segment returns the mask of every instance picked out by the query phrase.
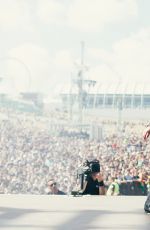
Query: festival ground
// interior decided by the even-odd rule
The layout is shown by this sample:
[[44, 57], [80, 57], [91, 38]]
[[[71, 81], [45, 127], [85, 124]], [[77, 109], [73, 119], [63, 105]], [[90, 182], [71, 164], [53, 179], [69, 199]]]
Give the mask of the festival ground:
[[98, 196], [88, 196], [74, 197], [70, 196], [26, 195], [0, 195], [0, 229], [3, 230], [68, 230], [94, 230], [98, 229], [103, 230], [120, 230], [124, 229], [129, 230], [150, 230], [150, 215], [146, 214], [143, 209], [144, 203], [147, 197], [143, 196], [120, 196], [116, 197]]

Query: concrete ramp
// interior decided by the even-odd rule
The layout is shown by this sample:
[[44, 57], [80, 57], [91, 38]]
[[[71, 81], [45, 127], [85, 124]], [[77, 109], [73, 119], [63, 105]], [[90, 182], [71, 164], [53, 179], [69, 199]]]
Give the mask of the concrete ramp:
[[145, 196], [138, 197], [132, 196], [120, 196], [116, 197], [98, 196], [85, 196], [77, 197], [67, 196], [29, 195], [0, 195], [0, 230], [84, 230], [82, 229], [91, 230], [123, 230], [150, 230], [150, 215], [146, 214], [143, 209], [146, 198]]

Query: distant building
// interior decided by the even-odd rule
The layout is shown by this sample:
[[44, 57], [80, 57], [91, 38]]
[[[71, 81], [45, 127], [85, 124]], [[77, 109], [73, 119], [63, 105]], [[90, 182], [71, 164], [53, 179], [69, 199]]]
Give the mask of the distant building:
[[[98, 83], [91, 87], [90, 90], [83, 89], [83, 107], [90, 108], [118, 108], [120, 105], [123, 109], [128, 108], [138, 108], [142, 109], [146, 108], [150, 108], [150, 84], [146, 83], [133, 83], [133, 84], [118, 82], [111, 82], [106, 84], [102, 83]], [[59, 91], [63, 103], [68, 104], [70, 99], [73, 103], [76, 103], [78, 99], [78, 89], [76, 85], [71, 89], [71, 91], [69, 86], [62, 86], [60, 93]]]

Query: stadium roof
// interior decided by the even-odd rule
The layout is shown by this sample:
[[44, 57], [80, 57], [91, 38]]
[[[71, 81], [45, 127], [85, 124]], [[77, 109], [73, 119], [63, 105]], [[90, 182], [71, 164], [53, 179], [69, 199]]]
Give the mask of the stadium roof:
[[[132, 82], [134, 83], [124, 82], [115, 82], [116, 81], [112, 82], [106, 83], [101, 82], [97, 83], [93, 86], [89, 87], [88, 86], [84, 86], [83, 88], [87, 93], [92, 94], [135, 94], [139, 95], [144, 94], [149, 94], [150, 96], [150, 83], [146, 82], [140, 83], [142, 82], [136, 82], [138, 83]], [[77, 94], [78, 92], [78, 88], [77, 84], [73, 84], [72, 86], [68, 85], [65, 84], [58, 87], [56, 90], [58, 94]]]

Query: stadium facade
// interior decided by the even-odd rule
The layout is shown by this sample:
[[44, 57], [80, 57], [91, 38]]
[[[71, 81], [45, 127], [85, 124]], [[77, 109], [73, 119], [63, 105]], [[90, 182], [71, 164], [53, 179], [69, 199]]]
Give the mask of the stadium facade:
[[[119, 106], [125, 109], [126, 108], [136, 108], [141, 109], [150, 108], [150, 84], [145, 82], [146, 83], [128, 83], [118, 82], [100, 83], [100, 82], [92, 85], [87, 85], [83, 88], [81, 98], [82, 96], [82, 101], [83, 107], [88, 108], [97, 108], [95, 109], [102, 108], [118, 108]], [[60, 90], [60, 95], [64, 104], [72, 103], [72, 105], [78, 101], [79, 95], [78, 85], [74, 84], [73, 86], [63, 86]]]

